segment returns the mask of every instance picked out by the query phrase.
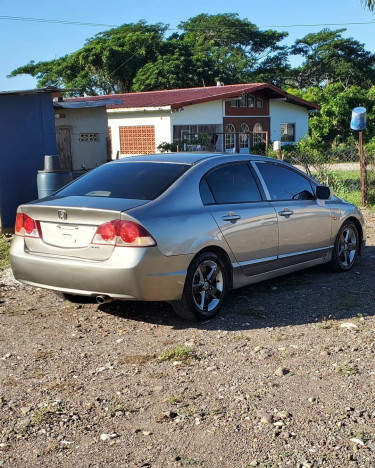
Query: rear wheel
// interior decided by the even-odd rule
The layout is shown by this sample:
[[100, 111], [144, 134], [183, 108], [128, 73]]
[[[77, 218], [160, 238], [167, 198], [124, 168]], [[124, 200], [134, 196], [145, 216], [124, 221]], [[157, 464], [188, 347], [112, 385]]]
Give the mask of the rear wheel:
[[342, 226], [337, 236], [333, 251], [330, 265], [332, 270], [336, 272], [340, 272], [349, 271], [354, 265], [359, 252], [360, 242], [360, 237], [357, 228], [354, 223], [350, 221], [346, 221]]
[[183, 293], [181, 300], [172, 303], [175, 311], [181, 318], [188, 320], [203, 320], [211, 318], [217, 314], [222, 306], [227, 290], [227, 274], [224, 263], [217, 254], [210, 252], [204, 252], [196, 257], [191, 264], [188, 270]]

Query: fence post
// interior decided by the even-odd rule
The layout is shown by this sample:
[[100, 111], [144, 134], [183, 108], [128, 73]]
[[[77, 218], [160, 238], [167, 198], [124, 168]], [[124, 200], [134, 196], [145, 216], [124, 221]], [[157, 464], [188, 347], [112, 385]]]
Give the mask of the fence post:
[[363, 148], [363, 133], [361, 129], [359, 132], [359, 150], [360, 172], [361, 195], [362, 206], [366, 206], [367, 204], [367, 183], [365, 158]]

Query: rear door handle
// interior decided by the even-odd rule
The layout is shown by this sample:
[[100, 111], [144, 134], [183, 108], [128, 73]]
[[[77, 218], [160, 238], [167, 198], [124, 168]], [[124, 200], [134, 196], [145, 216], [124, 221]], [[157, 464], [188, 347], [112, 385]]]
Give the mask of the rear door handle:
[[290, 216], [294, 214], [294, 212], [288, 209], [284, 209], [284, 210], [279, 212], [278, 214], [281, 216], [286, 216], [284, 217]]
[[227, 215], [221, 217], [223, 218], [220, 218], [224, 221], [236, 221], [242, 218], [240, 217], [242, 216], [233, 214], [229, 214]]

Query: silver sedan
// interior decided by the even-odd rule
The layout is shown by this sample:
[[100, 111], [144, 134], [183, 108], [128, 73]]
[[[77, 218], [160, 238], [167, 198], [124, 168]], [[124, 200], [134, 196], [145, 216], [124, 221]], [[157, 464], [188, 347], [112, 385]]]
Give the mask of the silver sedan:
[[294, 167], [283, 162], [261, 156], [181, 153], [169, 155], [153, 155], [132, 157], [108, 163], [88, 173], [49, 197], [22, 205], [18, 209], [13, 243], [11, 249], [11, 264], [15, 278], [24, 283], [61, 292], [70, 296], [93, 296], [100, 303], [116, 300], [170, 301], [179, 316], [192, 320], [202, 320], [212, 317], [220, 310], [228, 290], [258, 282], [326, 262], [337, 272], [351, 270], [360, 252], [365, 235], [364, 221], [359, 208], [332, 195], [330, 190]]

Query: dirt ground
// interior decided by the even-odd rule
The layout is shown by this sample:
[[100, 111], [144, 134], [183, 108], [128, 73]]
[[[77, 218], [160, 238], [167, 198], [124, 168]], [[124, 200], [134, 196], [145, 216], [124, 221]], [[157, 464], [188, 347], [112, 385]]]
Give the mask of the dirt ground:
[[333, 274], [323, 266], [231, 292], [219, 317], [201, 324], [186, 323], [174, 316], [170, 305], [162, 303], [113, 303], [100, 306], [86, 302], [80, 304], [64, 301], [51, 292], [23, 286], [14, 282], [9, 269], [0, 274], [0, 467], [124, 467], [128, 468], [201, 467], [209, 468], [282, 467], [375, 467], [375, 214], [367, 214], [367, 245], [353, 270], [345, 274]]

